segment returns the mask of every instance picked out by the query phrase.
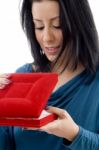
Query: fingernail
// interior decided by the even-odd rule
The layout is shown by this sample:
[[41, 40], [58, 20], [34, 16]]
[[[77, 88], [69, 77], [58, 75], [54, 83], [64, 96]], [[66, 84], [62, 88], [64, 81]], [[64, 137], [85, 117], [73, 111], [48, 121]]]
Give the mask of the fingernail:
[[7, 83], [11, 83], [13, 81], [9, 80], [8, 81]]
[[5, 82], [5, 84], [9, 84], [13, 81], [9, 80]]
[[2, 85], [0, 88], [1, 90], [4, 89], [5, 85]]

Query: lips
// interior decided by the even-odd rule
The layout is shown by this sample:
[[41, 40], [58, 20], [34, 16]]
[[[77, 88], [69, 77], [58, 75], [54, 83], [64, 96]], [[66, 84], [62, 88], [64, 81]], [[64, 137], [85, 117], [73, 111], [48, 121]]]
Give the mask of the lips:
[[48, 53], [52, 54], [56, 54], [54, 53], [58, 52], [59, 48], [59, 46], [55, 47], [45, 47], [45, 49]]

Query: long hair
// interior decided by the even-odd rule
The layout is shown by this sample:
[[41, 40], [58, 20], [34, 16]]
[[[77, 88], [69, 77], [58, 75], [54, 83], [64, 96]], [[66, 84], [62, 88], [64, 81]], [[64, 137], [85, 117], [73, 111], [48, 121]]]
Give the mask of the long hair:
[[[60, 20], [63, 37], [63, 43], [61, 51], [56, 61], [56, 64], [59, 59], [62, 53], [64, 52], [64, 57], [65, 65], [64, 69], [69, 65], [71, 65], [71, 69], [75, 70], [80, 62], [88, 71], [93, 72], [95, 71], [99, 61], [99, 51], [98, 34], [95, 25], [92, 13], [89, 4], [87, 0], [58, 0], [57, 2], [59, 3], [60, 9]], [[25, 32], [31, 48], [31, 53], [34, 59], [35, 65], [38, 66], [38, 70], [43, 72], [44, 71], [49, 71], [51, 70], [49, 61], [46, 57], [46, 56], [41, 54], [41, 48], [39, 44], [36, 39], [35, 32], [35, 31], [32, 14], [32, 3], [36, 1], [38, 2], [43, 0], [23, 0], [23, 1], [20, 14], [21, 18], [22, 27]]]

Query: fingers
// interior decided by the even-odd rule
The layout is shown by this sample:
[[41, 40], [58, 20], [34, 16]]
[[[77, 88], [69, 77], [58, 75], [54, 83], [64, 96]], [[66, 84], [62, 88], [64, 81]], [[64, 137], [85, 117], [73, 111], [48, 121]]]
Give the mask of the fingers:
[[0, 89], [4, 89], [5, 85], [0, 85]]
[[0, 85], [5, 84], [9, 84], [11, 81], [9, 79], [3, 78], [1, 79], [0, 80]]
[[69, 114], [64, 110], [56, 107], [48, 106], [46, 110], [47, 111], [51, 113], [53, 113], [59, 116], [59, 118], [65, 118], [69, 116]]
[[6, 86], [7, 85], [11, 83], [11, 81], [7, 81], [7, 82], [0, 83], [0, 89], [4, 89]]
[[44, 131], [50, 134], [54, 133], [52, 132], [58, 129], [57, 128], [57, 127], [59, 123], [59, 120], [55, 120], [55, 121], [48, 123], [48, 124], [41, 127], [40, 128], [39, 130], [42, 131]]
[[11, 76], [10, 72], [9, 74], [5, 73], [4, 74], [0, 74], [0, 78], [7, 78], [11, 77]]
[[0, 89], [2, 89], [7, 85], [12, 82], [11, 81], [11, 80], [8, 79], [11, 77], [11, 74], [0, 74]]

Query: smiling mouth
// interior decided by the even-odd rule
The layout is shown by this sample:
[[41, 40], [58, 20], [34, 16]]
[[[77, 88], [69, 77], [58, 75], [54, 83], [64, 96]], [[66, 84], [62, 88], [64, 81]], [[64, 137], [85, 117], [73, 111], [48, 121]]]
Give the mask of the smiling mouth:
[[53, 54], [57, 53], [59, 50], [59, 46], [55, 47], [46, 47], [45, 49], [48, 53]]

